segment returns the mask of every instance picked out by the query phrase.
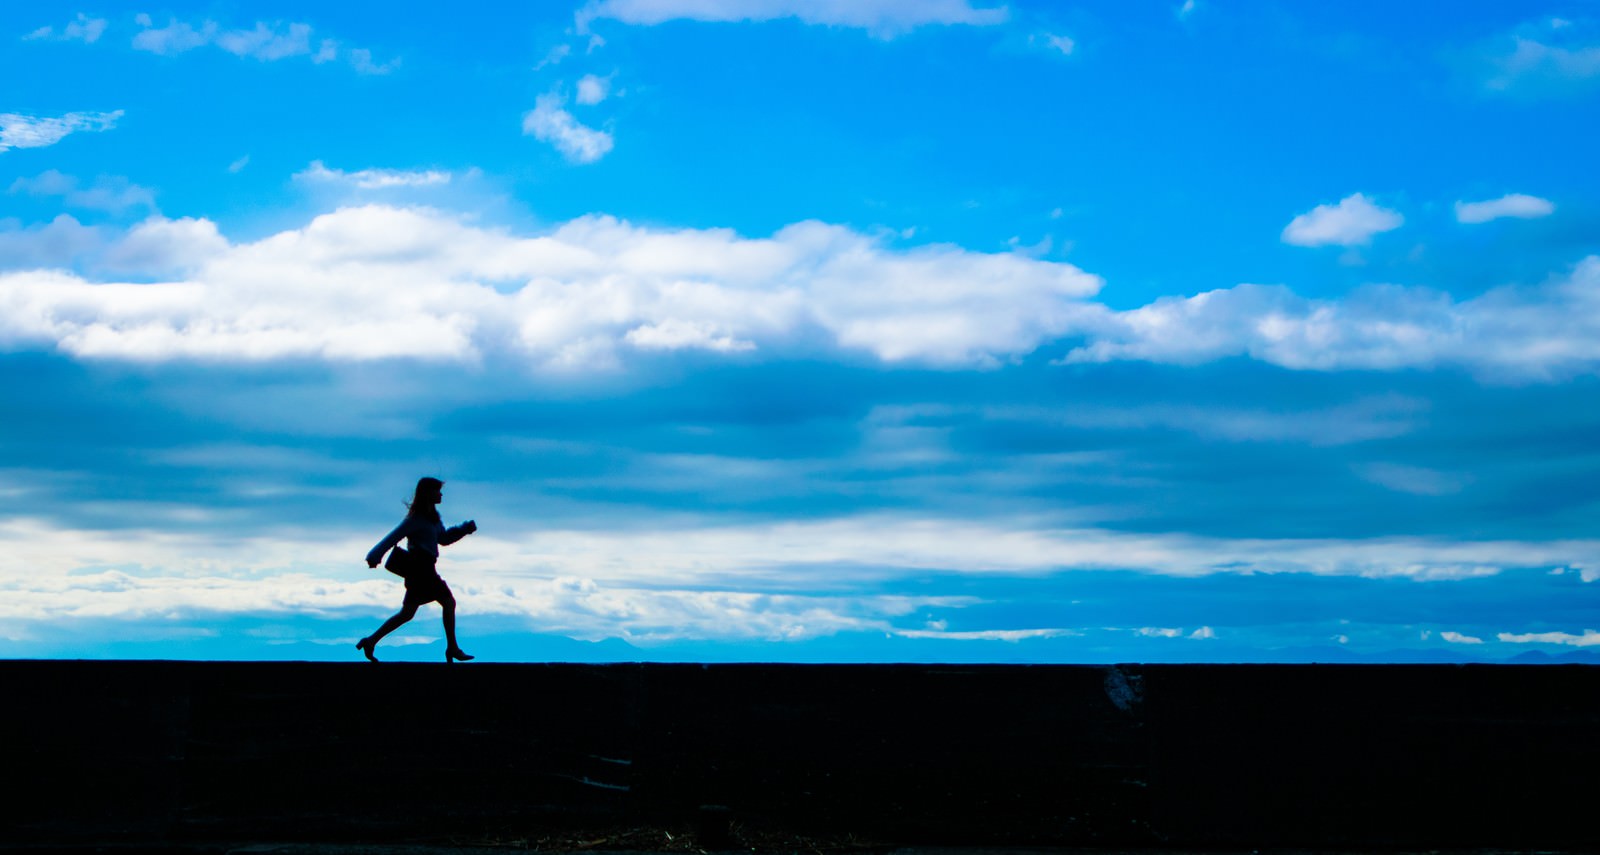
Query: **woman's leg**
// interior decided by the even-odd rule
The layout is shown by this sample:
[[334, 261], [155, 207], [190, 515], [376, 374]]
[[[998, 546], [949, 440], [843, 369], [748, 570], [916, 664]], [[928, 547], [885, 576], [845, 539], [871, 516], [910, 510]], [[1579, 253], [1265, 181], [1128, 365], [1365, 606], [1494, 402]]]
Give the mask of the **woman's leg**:
[[456, 603], [452, 595], [447, 592], [439, 600], [443, 612], [442, 617], [447, 640], [446, 661], [450, 662], [456, 660], [466, 661], [476, 658], [462, 651], [457, 644], [455, 629], [455, 617]]
[[417, 604], [406, 603], [401, 610], [387, 619], [374, 634], [363, 640], [366, 647], [371, 647], [388, 634], [414, 617], [418, 608]]
[[442, 620], [447, 642], [447, 650], [453, 651], [458, 650], [455, 627], [456, 623], [455, 619], [456, 603], [452, 595], [447, 593], [438, 600], [442, 610]]

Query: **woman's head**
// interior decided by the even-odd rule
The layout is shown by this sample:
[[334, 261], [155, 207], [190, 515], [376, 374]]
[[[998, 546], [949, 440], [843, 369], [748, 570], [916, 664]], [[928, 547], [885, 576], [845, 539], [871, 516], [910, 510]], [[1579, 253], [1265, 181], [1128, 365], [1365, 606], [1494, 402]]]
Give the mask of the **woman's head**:
[[408, 505], [411, 513], [437, 516], [436, 505], [443, 500], [442, 492], [443, 482], [437, 478], [429, 477], [423, 477], [417, 482], [413, 499]]

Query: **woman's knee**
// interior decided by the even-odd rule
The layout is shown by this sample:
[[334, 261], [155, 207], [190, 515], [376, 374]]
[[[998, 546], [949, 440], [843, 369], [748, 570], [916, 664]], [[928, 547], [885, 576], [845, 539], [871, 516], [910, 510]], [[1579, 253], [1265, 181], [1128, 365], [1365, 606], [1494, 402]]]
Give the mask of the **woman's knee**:
[[418, 610], [418, 606], [414, 604], [405, 604], [397, 615], [403, 621], [408, 621], [412, 619], [416, 616]]

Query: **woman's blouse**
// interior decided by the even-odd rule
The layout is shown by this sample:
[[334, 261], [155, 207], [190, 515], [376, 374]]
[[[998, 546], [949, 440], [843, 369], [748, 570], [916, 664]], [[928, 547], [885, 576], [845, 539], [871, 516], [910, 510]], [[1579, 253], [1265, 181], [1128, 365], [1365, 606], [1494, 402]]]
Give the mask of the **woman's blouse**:
[[415, 555], [432, 560], [437, 560], [440, 546], [452, 544], [469, 534], [464, 526], [445, 527], [442, 522], [417, 516], [408, 515], [397, 527], [383, 538], [366, 556], [369, 564], [381, 561], [385, 553], [403, 538], [408, 541], [408, 550]]

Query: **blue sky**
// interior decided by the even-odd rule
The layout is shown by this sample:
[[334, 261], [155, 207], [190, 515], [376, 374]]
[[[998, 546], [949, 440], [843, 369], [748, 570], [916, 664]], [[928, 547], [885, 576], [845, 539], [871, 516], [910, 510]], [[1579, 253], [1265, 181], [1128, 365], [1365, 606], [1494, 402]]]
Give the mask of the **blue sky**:
[[[1600, 395], [1600, 3], [992, 3], [957, 0], [582, 0], [518, 8], [344, 3], [5, 6], [0, 12], [0, 473], [0, 656], [351, 659], [353, 643], [399, 604], [399, 586], [361, 557], [396, 521], [418, 475], [446, 479], [445, 517], [481, 524], [440, 566], [461, 601], [462, 646], [491, 660], [1068, 661], [1463, 661], [1600, 656]], [[428, 610], [381, 651], [394, 660], [439, 657], [437, 611]]]

